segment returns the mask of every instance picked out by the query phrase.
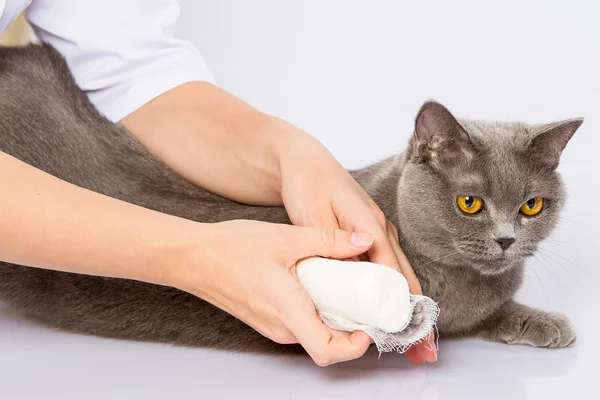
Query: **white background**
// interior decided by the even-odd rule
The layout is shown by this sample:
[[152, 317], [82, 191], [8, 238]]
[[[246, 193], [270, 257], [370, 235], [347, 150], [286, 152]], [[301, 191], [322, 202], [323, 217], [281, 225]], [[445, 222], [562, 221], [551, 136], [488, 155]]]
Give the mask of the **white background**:
[[414, 368], [401, 356], [370, 353], [361, 360], [324, 369], [313, 366], [309, 360], [232, 354], [151, 344], [116, 341], [51, 332], [6, 312], [0, 314], [0, 398], [102, 398], [119, 399], [206, 398], [346, 399], [373, 398], [416, 399], [530, 399], [598, 396], [597, 371], [598, 351], [598, 269], [599, 190], [600, 68], [598, 6], [593, 2], [529, 1], [526, 5], [504, 1], [493, 7], [490, 2], [427, 2], [314, 0], [294, 1], [264, 0], [181, 0], [182, 12], [176, 35], [192, 40], [203, 54], [218, 82], [226, 89], [264, 111], [287, 119], [320, 139], [347, 168], [358, 168], [402, 149], [408, 140], [416, 111], [424, 100], [433, 98], [446, 104], [458, 117], [539, 122], [582, 116], [587, 119], [565, 151], [561, 168], [571, 196], [562, 221], [552, 240], [541, 246], [555, 254], [552, 261], [543, 255], [531, 260], [519, 298], [528, 304], [569, 314], [578, 330], [578, 345], [570, 350], [545, 350], [483, 342], [473, 339], [441, 341], [438, 363]]

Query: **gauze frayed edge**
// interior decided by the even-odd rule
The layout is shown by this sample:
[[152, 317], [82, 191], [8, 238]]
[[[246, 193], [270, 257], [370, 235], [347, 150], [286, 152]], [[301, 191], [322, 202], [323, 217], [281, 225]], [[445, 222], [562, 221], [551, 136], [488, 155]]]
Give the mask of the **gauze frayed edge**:
[[[362, 331], [372, 338], [380, 354], [390, 352], [404, 353], [412, 346], [425, 340], [428, 340], [429, 335], [435, 328], [437, 319], [439, 315], [439, 305], [428, 297], [419, 295], [410, 295], [410, 316], [405, 325], [399, 332], [387, 332], [375, 327], [356, 323], [325, 312], [319, 312], [320, 317], [326, 325], [332, 329], [351, 332], [358, 331]], [[429, 343], [430, 346], [435, 346], [435, 343]]]

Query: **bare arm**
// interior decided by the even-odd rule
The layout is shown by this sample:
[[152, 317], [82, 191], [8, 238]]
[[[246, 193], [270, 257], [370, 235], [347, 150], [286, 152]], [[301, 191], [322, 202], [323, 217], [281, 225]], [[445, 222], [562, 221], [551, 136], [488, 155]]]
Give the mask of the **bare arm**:
[[[376, 242], [368, 251], [369, 260], [400, 270], [406, 277], [413, 293], [421, 294], [421, 288], [415, 274], [398, 244], [394, 229], [371, 198], [320, 143], [306, 133], [279, 119], [263, 114], [221, 89], [208, 83], [196, 82], [181, 85], [159, 96], [120, 121], [153, 152], [179, 173], [196, 184], [218, 194], [241, 202], [263, 205], [284, 205], [294, 225], [302, 226], [339, 228], [348, 231], [368, 232], [374, 236]], [[438, 357], [423, 343], [412, 348], [408, 355], [412, 362], [433, 361]]]
[[285, 130], [273, 128], [284, 123], [260, 112], [221, 89], [207, 82], [194, 82], [179, 86], [156, 98], [122, 120], [122, 124], [141, 140], [148, 148], [181, 175], [198, 185], [220, 195], [245, 203], [263, 205], [282, 205], [279, 157], [281, 148], [292, 134], [299, 134], [291, 125]]
[[[242, 320], [271, 339], [287, 343], [301, 343], [319, 365], [325, 365], [362, 356], [368, 345], [368, 339], [363, 333], [335, 336], [318, 318], [310, 300], [293, 276], [296, 260], [313, 255], [345, 259], [368, 251], [371, 258], [400, 269], [409, 277], [412, 271], [400, 250], [392, 248], [388, 238], [392, 233], [382, 227], [375, 205], [355, 182], [318, 142], [287, 124], [261, 114], [213, 87], [207, 89], [218, 93], [196, 103], [187, 97], [204, 94], [191, 85], [185, 87], [186, 95], [178, 95], [183, 87], [167, 93], [132, 115], [125, 125], [140, 135], [146, 144], [190, 180], [238, 200], [266, 204], [285, 204], [293, 221], [308, 228], [243, 221], [214, 224], [199, 224], [132, 205], [68, 184], [0, 152], [0, 187], [7, 188], [0, 201], [0, 259], [14, 263], [70, 272], [132, 279], [178, 287], [205, 299]], [[247, 239], [233, 252], [230, 243], [241, 235]], [[341, 228], [351, 232], [370, 232], [366, 240], [335, 228]], [[170, 125], [173, 133], [168, 141], [161, 135]], [[432, 360], [429, 355], [421, 354], [412, 361]], [[373, 237], [380, 242], [375, 253], [371, 245]], [[409, 278], [413, 290], [419, 292], [418, 282]], [[239, 272], [240, 265], [249, 276]]]
[[[344, 259], [367, 251], [374, 239], [368, 234], [359, 235], [333, 229], [307, 228], [250, 221], [233, 221], [217, 224], [201, 224], [156, 212], [110, 198], [69, 184], [32, 167], [0, 151], [0, 187], [4, 189], [0, 201], [0, 260], [42, 268], [76, 273], [132, 279], [176, 287], [201, 297], [237, 317], [267, 337], [283, 343], [301, 343], [320, 366], [360, 357], [368, 349], [370, 339], [363, 333], [334, 335], [318, 317], [308, 295], [294, 278], [295, 264], [299, 259], [315, 255]], [[231, 248], [234, 238], [239, 245]]]
[[162, 284], [163, 269], [167, 260], [181, 258], [191, 243], [184, 237], [194, 229], [195, 223], [156, 212], [89, 191], [63, 181], [24, 163], [0, 151], [0, 187], [4, 188], [0, 203], [0, 259], [12, 263], [86, 274], [126, 278]]
[[[0, 173], [0, 185], [13, 192], [0, 201], [0, 207], [10, 215], [0, 216], [0, 258], [50, 268], [160, 282], [175, 269], [178, 277], [168, 276], [166, 282], [212, 301], [272, 338], [276, 337], [300, 341], [321, 364], [357, 357], [364, 348], [364, 340], [335, 349], [339, 344], [320, 323], [311, 304], [284, 268], [293, 268], [294, 255], [321, 255], [342, 258], [368, 252], [370, 259], [403, 270], [415, 292], [420, 290], [406, 259], [391, 246], [394, 239], [382, 213], [365, 192], [316, 140], [285, 122], [263, 114], [215, 86], [201, 82], [181, 84], [165, 93], [157, 87], [206, 78], [210, 75], [192, 45], [165, 35], [173, 25], [179, 10], [175, 0], [82, 2], [38, 0], [28, 8], [28, 17], [43, 40], [55, 45], [65, 56], [77, 80], [101, 111], [112, 120], [122, 119], [122, 113], [146, 102], [148, 93], [164, 93], [120, 121], [154, 153], [187, 179], [216, 193], [246, 203], [285, 206], [296, 227], [235, 221], [221, 224], [197, 224], [126, 205], [63, 183], [3, 156], [0, 167], [13, 165]], [[358, 246], [350, 244], [349, 234], [334, 241], [338, 250], [323, 248], [323, 239], [332, 238], [336, 228], [371, 234], [376, 243]], [[304, 310], [298, 315], [298, 301], [289, 295], [255, 298], [245, 297], [261, 275], [260, 284], [293, 292], [302, 297]], [[244, 250], [233, 255], [229, 245], [234, 237]], [[124, 14], [114, 13], [108, 3], [136, 11]], [[245, 281], [235, 269], [242, 266], [247, 267]], [[109, 24], [111, 35], [99, 35]], [[278, 318], [299, 324], [289, 327]], [[105, 62], [107, 54], [120, 62]], [[197, 238], [195, 247], [189, 250], [189, 241]], [[278, 267], [280, 279], [272, 284]], [[252, 304], [261, 306], [259, 310], [247, 309]], [[165, 261], [175, 264], [163, 270]], [[207, 253], [209, 247], [222, 249]], [[265, 288], [259, 295], [270, 295]], [[271, 310], [281, 311], [273, 317]], [[239, 241], [241, 231], [245, 240]]]
[[198, 185], [223, 196], [245, 203], [268, 205], [284, 205], [294, 225], [311, 226], [331, 226], [353, 231], [367, 231], [375, 236], [375, 244], [369, 256], [375, 261], [403, 271], [415, 292], [421, 291], [415, 275], [403, 254], [397, 255], [392, 245], [396, 240], [387, 227], [385, 218], [378, 207], [354, 180], [321, 144], [309, 135], [286, 122], [262, 113], [221, 89], [209, 83], [195, 82], [179, 86], [159, 96], [120, 121], [153, 152], [179, 173]]

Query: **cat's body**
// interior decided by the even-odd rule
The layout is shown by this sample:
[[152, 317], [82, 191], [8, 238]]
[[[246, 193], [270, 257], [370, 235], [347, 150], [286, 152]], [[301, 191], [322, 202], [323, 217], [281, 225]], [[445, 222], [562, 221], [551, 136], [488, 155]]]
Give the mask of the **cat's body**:
[[[493, 340], [562, 348], [574, 341], [574, 334], [564, 317], [531, 309], [511, 301], [522, 280], [525, 257], [531, 254], [538, 242], [549, 234], [555, 219], [537, 227], [529, 243], [512, 245], [516, 250], [498, 252], [494, 244], [440, 223], [438, 219], [469, 218], [471, 232], [486, 228], [483, 213], [478, 217], [463, 217], [451, 207], [439, 215], [433, 210], [420, 210], [418, 196], [431, 197], [432, 184], [440, 187], [433, 202], [445, 202], [447, 198], [440, 194], [453, 190], [455, 182], [447, 185], [440, 166], [453, 173], [463, 170], [468, 185], [495, 185], [509, 198], [522, 190], [523, 181], [513, 187], [494, 183], [494, 177], [469, 172], [467, 164], [439, 156], [442, 150], [454, 158], [453, 145], [459, 140], [421, 142], [428, 132], [426, 128], [421, 136], [415, 135], [407, 152], [352, 173], [398, 229], [401, 245], [419, 277], [424, 293], [440, 303], [441, 311], [438, 328], [442, 335], [478, 334]], [[201, 222], [216, 222], [240, 218], [285, 223], [289, 221], [284, 208], [247, 206], [219, 197], [193, 185], [163, 165], [126, 131], [101, 117], [74, 83], [61, 57], [50, 47], [31, 46], [19, 49], [0, 49], [0, 150], [66, 181], [112, 197], [162, 212]], [[159, 341], [192, 346], [206, 346], [234, 350], [271, 350], [280, 348], [236, 319], [206, 302], [176, 289], [131, 281], [71, 274], [0, 263], [0, 300], [52, 325], [77, 332], [129, 339]], [[547, 213], [557, 212], [562, 202], [562, 187], [552, 168], [547, 171], [538, 187], [557, 198]], [[493, 163], [507, 158], [507, 154], [482, 151], [475, 144], [462, 152], [469, 162], [481, 158], [482, 162]], [[452, 122], [435, 107], [428, 118], [449, 132]], [[461, 121], [474, 136], [473, 143], [477, 143], [479, 124]], [[475, 255], [458, 251], [468, 243], [480, 251]], [[512, 233], [517, 236], [525, 221], [515, 219]], [[498, 220], [492, 213], [504, 206], [492, 207], [490, 201], [489, 217]], [[499, 228], [504, 234], [510, 231], [506, 220]], [[528, 130], [523, 126], [514, 125], [504, 129]], [[448, 241], [448, 235], [457, 235], [457, 240]], [[498, 175], [506, 177], [500, 164]]]

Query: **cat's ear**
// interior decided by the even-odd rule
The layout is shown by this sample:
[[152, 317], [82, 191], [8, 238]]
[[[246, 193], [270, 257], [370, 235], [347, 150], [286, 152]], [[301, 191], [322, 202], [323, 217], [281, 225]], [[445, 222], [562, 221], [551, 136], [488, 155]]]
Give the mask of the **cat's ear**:
[[418, 161], [436, 164], [457, 162], [463, 159], [468, 159], [472, 158], [474, 151], [469, 135], [448, 109], [439, 103], [432, 101], [428, 101], [422, 106], [416, 118], [414, 133], [410, 145], [410, 149], [411, 155], [415, 156]]
[[563, 121], [538, 125], [534, 125], [531, 130], [533, 137], [528, 147], [529, 158], [539, 167], [555, 170], [558, 166], [562, 152], [571, 138], [583, 122], [583, 118], [576, 118]]

